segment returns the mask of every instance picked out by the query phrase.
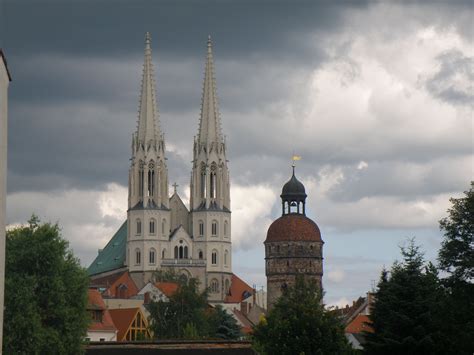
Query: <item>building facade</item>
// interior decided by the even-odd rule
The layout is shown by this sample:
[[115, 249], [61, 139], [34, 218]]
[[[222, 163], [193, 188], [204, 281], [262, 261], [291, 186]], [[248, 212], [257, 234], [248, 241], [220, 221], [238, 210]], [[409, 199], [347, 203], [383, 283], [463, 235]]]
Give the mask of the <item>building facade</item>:
[[191, 196], [189, 208], [185, 205], [175, 189], [170, 197], [165, 140], [160, 125], [152, 60], [151, 38], [148, 32], [145, 38], [145, 56], [140, 97], [137, 129], [132, 136], [132, 149], [129, 179], [127, 221], [107, 245], [88, 269], [92, 277], [102, 277], [108, 273], [127, 269], [139, 288], [149, 282], [156, 270], [172, 269], [184, 277], [199, 279], [201, 286], [210, 288], [209, 300], [219, 302], [224, 300], [230, 287], [232, 272], [231, 217], [230, 206], [230, 181], [226, 154], [226, 144], [222, 131], [215, 84], [212, 45], [210, 37], [207, 43], [207, 54], [198, 133], [193, 142], [193, 156], [190, 187]]
[[276, 220], [270, 225], [265, 242], [265, 251], [267, 286], [267, 301], [269, 311], [287, 286], [293, 286], [298, 275], [302, 275], [308, 280], [316, 282], [322, 290], [323, 262], [323, 242], [319, 228], [316, 223], [306, 216], [306, 196], [304, 185], [295, 177], [295, 168], [293, 165], [293, 173], [291, 178], [283, 187], [281, 195], [282, 203], [282, 216]]
[[0, 355], [2, 352], [3, 319], [4, 301], [4, 293], [5, 257], [5, 236], [6, 214], [6, 187], [7, 165], [7, 154], [8, 112], [8, 87], [11, 80], [6, 61], [3, 51], [0, 48]]

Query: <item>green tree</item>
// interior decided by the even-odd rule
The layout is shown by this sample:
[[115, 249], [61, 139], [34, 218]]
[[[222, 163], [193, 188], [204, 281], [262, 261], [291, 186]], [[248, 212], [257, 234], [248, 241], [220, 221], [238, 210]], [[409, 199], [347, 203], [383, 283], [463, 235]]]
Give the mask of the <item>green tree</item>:
[[431, 263], [425, 264], [424, 257], [412, 239], [406, 247], [401, 247], [403, 261], [394, 263], [389, 274], [385, 269], [381, 275], [370, 316], [374, 333], [367, 333], [367, 343], [364, 350], [369, 354], [443, 354], [447, 353], [445, 338], [440, 330], [441, 324], [441, 317], [440, 310], [444, 301], [444, 297], [436, 269]]
[[444, 317], [443, 330], [450, 342], [450, 348], [453, 353], [460, 354], [474, 354], [474, 321], [473, 317], [474, 311], [474, 193], [474, 182], [471, 182], [470, 190], [464, 192], [465, 196], [457, 199], [451, 198], [452, 207], [448, 211], [448, 216], [440, 221], [440, 228], [444, 233], [444, 237], [438, 257], [440, 269], [448, 276], [442, 280], [446, 290], [447, 296], [443, 311]]
[[240, 327], [234, 317], [225, 310], [223, 309], [221, 305], [217, 305], [216, 307], [208, 312], [209, 329], [210, 333], [209, 336], [213, 338], [225, 339], [234, 340], [239, 339], [242, 335], [240, 329]]
[[[149, 308], [151, 322], [150, 328], [153, 332], [155, 338], [161, 339], [174, 338], [184, 338], [192, 333], [194, 337], [204, 337], [208, 335], [209, 329], [206, 316], [207, 302], [207, 291], [199, 292], [197, 279], [192, 278], [187, 282], [180, 283], [176, 293], [171, 296], [168, 301], [154, 301], [150, 303]], [[193, 331], [197, 330], [197, 334]]]
[[57, 224], [41, 223], [34, 215], [29, 222], [29, 226], [16, 228], [7, 232], [6, 245], [5, 302], [4, 325], [4, 353], [9, 354], [74, 354], [82, 352], [82, 343], [90, 320], [86, 310], [87, 302], [88, 276], [68, 246], [68, 242], [62, 238]]
[[294, 287], [288, 287], [276, 303], [266, 319], [254, 327], [253, 340], [255, 349], [262, 354], [351, 354], [352, 350], [345, 337], [343, 326], [338, 318], [332, 313], [323, 307], [321, 293], [315, 283], [305, 281], [303, 277], [298, 277]]

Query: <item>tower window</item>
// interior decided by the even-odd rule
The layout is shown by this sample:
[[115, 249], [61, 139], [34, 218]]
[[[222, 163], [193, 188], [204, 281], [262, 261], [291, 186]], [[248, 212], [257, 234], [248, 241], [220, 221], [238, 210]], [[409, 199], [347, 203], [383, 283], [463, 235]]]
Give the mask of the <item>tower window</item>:
[[199, 250], [198, 255], [199, 259], [203, 259], [203, 254], [202, 250]]
[[211, 281], [210, 290], [211, 288], [211, 293], [218, 293], [219, 291], [219, 283], [217, 279], [212, 279]]
[[186, 245], [184, 248], [184, 258], [187, 259], [188, 257], [188, 248]]
[[227, 236], [228, 234], [228, 223], [227, 219], [224, 223], [224, 236]]
[[217, 265], [218, 259], [218, 255], [216, 250], [213, 250], [212, 253], [211, 257], [211, 261], [212, 265]]
[[229, 251], [225, 250], [224, 257], [224, 265], [227, 266], [228, 262], [228, 252]]
[[166, 219], [163, 219], [162, 222], [162, 233], [163, 237], [165, 235], [166, 227]]
[[198, 232], [199, 237], [205, 236], [204, 235], [204, 225], [203, 221], [199, 221], [199, 232], [198, 230], [199, 234]]
[[165, 258], [166, 249], [163, 249], [162, 252], [162, 259], [166, 259]]
[[141, 235], [142, 231], [142, 228], [141, 221], [142, 220], [138, 219], [136, 221], [136, 233], [137, 235]]
[[229, 279], [226, 279], [225, 282], [225, 292], [227, 296], [229, 293], [230, 284]]
[[150, 249], [149, 254], [149, 264], [155, 264], [155, 249]]
[[212, 198], [216, 198], [217, 192], [217, 174], [216, 176], [217, 167], [214, 162], [211, 167], [210, 180], [210, 197]]
[[155, 220], [153, 219], [151, 219], [149, 223], [149, 233], [151, 234], [155, 234]]
[[218, 225], [217, 221], [213, 221], [212, 223], [211, 234], [213, 236], [217, 236], [217, 230]]
[[200, 192], [201, 198], [205, 198], [206, 196], [206, 172], [205, 165], [203, 164], [201, 165], [200, 184]]
[[178, 246], [175, 246], [174, 251], [174, 258], [177, 259], [178, 259], [179, 250]]
[[141, 253], [140, 249], [136, 249], [135, 258], [135, 263], [136, 265], [140, 265], [141, 263]]

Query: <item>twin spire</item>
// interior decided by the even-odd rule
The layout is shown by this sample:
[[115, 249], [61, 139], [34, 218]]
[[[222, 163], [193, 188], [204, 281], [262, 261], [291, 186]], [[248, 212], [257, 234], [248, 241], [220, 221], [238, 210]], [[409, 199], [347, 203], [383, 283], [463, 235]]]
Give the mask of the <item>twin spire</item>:
[[[151, 39], [150, 33], [146, 31], [145, 38], [145, 56], [143, 68], [143, 73], [139, 106], [139, 113], [136, 137], [138, 145], [145, 147], [156, 144], [158, 140], [162, 140], [159, 119], [159, 115], [156, 98], [156, 90], [152, 60]], [[199, 145], [210, 145], [214, 143], [218, 145], [223, 141], [214, 74], [214, 68], [211, 37], [209, 35], [207, 43], [207, 54], [201, 106], [201, 112], [199, 124], [198, 141]]]
[[146, 32], [145, 37], [145, 56], [143, 68], [143, 73], [140, 98], [139, 107], [139, 113], [137, 135], [138, 144], [147, 147], [156, 143], [161, 136], [159, 121], [159, 116], [156, 99], [156, 92], [153, 66], [152, 61], [151, 38], [150, 32]]
[[209, 35], [207, 43], [207, 54], [202, 98], [201, 109], [201, 113], [199, 125], [198, 141], [200, 145], [216, 143], [219, 145], [222, 141], [222, 135], [221, 124], [216, 91], [216, 87], [214, 75], [214, 68], [211, 37]]

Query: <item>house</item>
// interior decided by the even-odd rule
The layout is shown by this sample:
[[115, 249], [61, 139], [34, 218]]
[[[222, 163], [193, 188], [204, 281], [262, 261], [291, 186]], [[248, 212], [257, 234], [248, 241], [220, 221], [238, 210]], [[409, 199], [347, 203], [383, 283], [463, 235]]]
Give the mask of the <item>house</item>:
[[155, 283], [149, 282], [138, 292], [138, 296], [143, 295], [145, 305], [151, 301], [162, 301], [167, 302], [172, 295], [176, 292], [179, 286], [177, 283], [171, 282], [157, 282]]
[[117, 329], [114, 324], [111, 315], [106, 307], [100, 292], [96, 289], [89, 288], [88, 293], [88, 301], [87, 310], [91, 316], [91, 323], [88, 328], [86, 340], [93, 341], [117, 341]]
[[144, 314], [138, 306], [137, 308], [129, 308], [113, 309], [109, 310], [112, 319], [118, 330], [117, 341], [132, 341], [150, 339], [151, 335], [148, 329], [148, 322]]
[[98, 278], [91, 281], [91, 285], [101, 291], [103, 296], [109, 298], [121, 298], [123, 299], [130, 298], [136, 295], [139, 291], [135, 283], [131, 277], [128, 271], [125, 270], [120, 272]]

